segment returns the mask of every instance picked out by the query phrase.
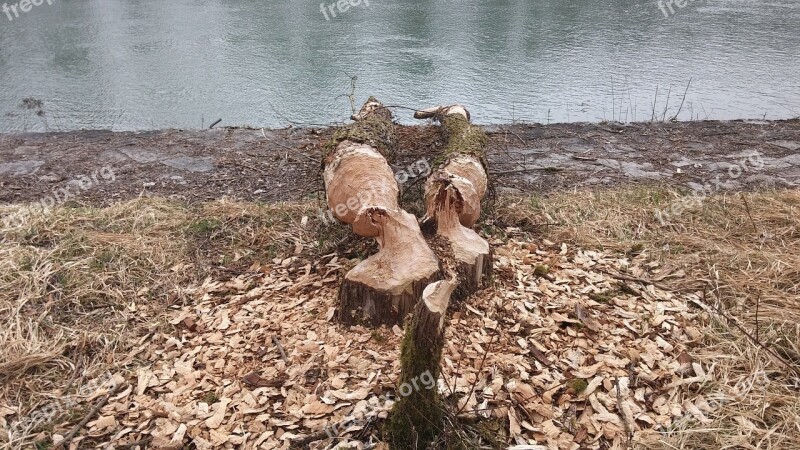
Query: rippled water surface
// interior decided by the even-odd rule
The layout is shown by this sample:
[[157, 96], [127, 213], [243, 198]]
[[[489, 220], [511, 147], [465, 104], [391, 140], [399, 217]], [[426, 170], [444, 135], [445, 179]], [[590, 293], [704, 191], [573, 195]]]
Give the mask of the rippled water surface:
[[[692, 0], [666, 17], [653, 1], [609, 0], [456, 0], [422, 1], [371, 0], [332, 16], [328, 7], [324, 16], [319, 1], [291, 0], [52, 0], [10, 19], [0, 14], [0, 131], [96, 129], [133, 130], [175, 127], [200, 128], [222, 117], [222, 125], [282, 126], [289, 123], [322, 124], [344, 120], [349, 114], [350, 75], [356, 76], [354, 99], [358, 104], [372, 93], [388, 104], [416, 107], [455, 101], [467, 104], [478, 122], [642, 120], [674, 117], [691, 78], [679, 119], [788, 118], [800, 115], [800, 1]], [[23, 98], [42, 99], [43, 116], [37, 115], [39, 107], [21, 108]], [[397, 109], [400, 119], [408, 122], [409, 111]]]

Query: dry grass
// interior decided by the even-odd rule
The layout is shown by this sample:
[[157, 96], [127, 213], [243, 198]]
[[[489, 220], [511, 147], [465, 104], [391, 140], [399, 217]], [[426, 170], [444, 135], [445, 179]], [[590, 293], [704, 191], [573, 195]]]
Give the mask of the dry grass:
[[[186, 300], [172, 294], [177, 288], [219, 272], [237, 273], [255, 262], [301, 251], [313, 255], [323, 255], [345, 243], [358, 257], [370, 251], [370, 244], [350, 239], [347, 230], [321, 225], [314, 204], [262, 205], [218, 201], [195, 208], [159, 199], [141, 199], [104, 208], [63, 208], [0, 237], [0, 427], [6, 405], [24, 417], [56, 398], [73, 398], [76, 411], [88, 405], [78, 393], [80, 386], [106, 372], [136, 367], [136, 359], [124, 358], [140, 338], [165, 324], [165, 310]], [[741, 324], [763, 343], [796, 368], [800, 362], [800, 192], [786, 191], [746, 194], [746, 203], [739, 194], [718, 195], [672, 219], [672, 224], [663, 227], [653, 215], [654, 208], [666, 206], [681, 193], [666, 188], [654, 187], [557, 194], [546, 198], [499, 198], [487, 230], [499, 235], [514, 227], [533, 232], [536, 237], [628, 252], [643, 252], [685, 276], [657, 281], [673, 289], [706, 292], [706, 304], [716, 306]], [[730, 447], [772, 449], [800, 448], [800, 383], [798, 376], [715, 312], [705, 326], [706, 345], [691, 356], [715, 364], [715, 382], [701, 387], [708, 396], [723, 399], [712, 424], [702, 426], [689, 420], [669, 432], [656, 448], [720, 449]], [[54, 423], [40, 424], [9, 447], [28, 448], [33, 440], [44, 440]], [[76, 423], [75, 411], [64, 411], [56, 423]], [[301, 226], [301, 217], [309, 216], [308, 225]], [[298, 242], [315, 243], [299, 249]], [[7, 436], [0, 432], [0, 448]]]
[[[141, 337], [165, 325], [165, 310], [182, 301], [173, 294], [177, 286], [183, 286], [218, 271], [235, 270], [259, 258], [273, 257], [290, 250], [297, 235], [304, 231], [299, 225], [300, 217], [312, 213], [312, 205], [275, 205], [237, 204], [221, 201], [194, 208], [161, 199], [140, 199], [105, 208], [59, 208], [49, 215], [33, 218], [25, 227], [0, 233], [0, 418], [0, 448], [8, 437], [2, 428], [8, 406], [18, 416], [27, 417], [58, 399], [69, 398], [69, 405], [81, 406], [86, 399], [76, 394], [90, 380], [96, 379], [111, 369], [118, 370], [136, 362], [121, 360]], [[25, 448], [37, 432], [49, 429], [51, 423], [42, 423], [27, 431], [11, 448]], [[314, 251], [322, 251], [333, 246], [332, 242], [320, 241]], [[58, 422], [71, 411], [59, 411]], [[5, 207], [0, 214], [12, 211], [14, 207]]]

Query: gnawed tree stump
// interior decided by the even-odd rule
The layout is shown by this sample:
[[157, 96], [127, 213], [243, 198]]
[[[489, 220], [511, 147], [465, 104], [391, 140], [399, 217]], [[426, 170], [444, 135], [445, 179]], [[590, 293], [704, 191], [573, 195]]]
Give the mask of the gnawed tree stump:
[[462, 300], [483, 287], [485, 279], [490, 275], [492, 263], [491, 250], [488, 242], [479, 235], [472, 229], [465, 226], [460, 222], [458, 202], [463, 202], [460, 192], [452, 184], [442, 183], [433, 183], [439, 186], [437, 196], [433, 196], [437, 204], [433, 206], [437, 227], [437, 234], [446, 237], [451, 247], [456, 271], [458, 275], [459, 285], [456, 291], [456, 298]]
[[401, 350], [401, 360], [402, 370], [398, 392], [398, 398], [390, 414], [386, 427], [386, 433], [392, 449], [425, 449], [442, 432], [444, 424], [443, 413], [437, 386], [437, 381], [440, 374], [440, 362], [444, 341], [444, 330], [445, 318], [450, 299], [457, 282], [454, 278], [434, 282], [425, 288], [422, 299], [415, 307], [413, 315], [407, 324]]
[[484, 162], [487, 138], [482, 128], [470, 124], [470, 114], [461, 104], [427, 109], [415, 113], [416, 118], [434, 118], [441, 123], [447, 142], [441, 162], [428, 178], [425, 188], [426, 214], [422, 222], [435, 222], [437, 234], [446, 237], [452, 248], [458, 274], [459, 285], [454, 298], [462, 299], [480, 289], [490, 275], [492, 264], [491, 249], [487, 241], [478, 235], [472, 228], [480, 217], [482, 200], [486, 192], [488, 181]]
[[415, 217], [405, 211], [380, 208], [371, 208], [366, 214], [379, 233], [377, 239], [381, 247], [379, 252], [369, 257], [355, 267], [347, 274], [339, 292], [339, 318], [344, 323], [364, 323], [373, 325], [386, 324], [401, 324], [406, 315], [411, 312], [421, 297], [426, 286], [439, 278], [439, 267], [438, 260], [423, 238]]
[[342, 222], [351, 224], [354, 232], [362, 236], [376, 238], [380, 248], [379, 252], [363, 261], [347, 273], [339, 291], [338, 319], [345, 324], [389, 325], [400, 324], [421, 297], [425, 286], [440, 278], [438, 259], [425, 241], [415, 217], [399, 208], [398, 203], [399, 188], [386, 158], [393, 151], [394, 137], [391, 113], [377, 100], [371, 97], [354, 117], [355, 123], [336, 132], [326, 147], [323, 175], [328, 205], [335, 217]]

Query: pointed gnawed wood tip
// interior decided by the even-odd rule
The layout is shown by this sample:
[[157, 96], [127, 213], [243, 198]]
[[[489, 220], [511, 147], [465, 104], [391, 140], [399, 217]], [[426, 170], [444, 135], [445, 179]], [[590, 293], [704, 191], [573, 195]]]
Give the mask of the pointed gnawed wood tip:
[[430, 284], [423, 290], [422, 300], [427, 308], [432, 313], [437, 313], [441, 315], [439, 326], [440, 330], [444, 323], [445, 314], [451, 298], [451, 295], [457, 284], [456, 278], [448, 280], [441, 280]]
[[437, 118], [449, 115], [455, 115], [453, 114], [461, 115], [469, 121], [470, 119], [470, 113], [463, 105], [457, 104], [446, 106], [437, 106], [415, 111], [414, 118], [419, 119]]
[[[368, 100], [364, 103], [358, 113], [352, 115], [350, 120], [358, 121], [364, 119], [376, 111], [385, 107], [382, 103], [373, 96], [370, 96]], [[386, 112], [391, 116], [391, 113]]]

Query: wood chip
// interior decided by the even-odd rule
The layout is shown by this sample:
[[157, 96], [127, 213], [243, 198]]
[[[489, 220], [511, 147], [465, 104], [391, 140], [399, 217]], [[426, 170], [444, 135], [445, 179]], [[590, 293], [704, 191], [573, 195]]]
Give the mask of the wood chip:
[[[625, 448], [627, 440], [647, 442], [682, 416], [705, 423], [714, 415], [713, 407], [698, 394], [697, 385], [712, 380], [714, 374], [691, 358], [692, 346], [702, 338], [694, 321], [706, 313], [694, 306], [691, 294], [666, 293], [653, 283], [645, 287], [630, 280], [624, 289], [611, 274], [632, 274], [641, 279], [657, 268], [640, 257], [585, 250], [560, 243], [494, 242], [496, 287], [477, 293], [447, 323], [442, 377], [437, 384], [442, 396], [465, 405], [462, 415], [478, 417], [496, 417], [508, 420], [509, 440], [516, 450]], [[358, 415], [374, 422], [385, 417], [391, 405], [383, 395], [392, 392], [399, 372], [400, 327], [373, 331], [362, 327], [343, 327], [335, 322], [337, 288], [349, 260], [337, 254], [326, 255], [321, 261], [305, 260], [303, 254], [309, 243], [298, 243], [299, 254], [252, 265], [253, 269], [229, 279], [207, 279], [195, 285], [178, 287], [181, 296], [191, 298], [183, 308], [170, 312], [174, 329], [155, 333], [133, 356], [144, 363], [132, 378], [120, 381], [130, 385], [112, 398], [92, 425], [98, 446], [119, 445], [157, 437], [164, 447], [193, 445], [196, 449], [231, 448], [285, 448], [294, 440], [322, 432], [327, 425], [345, 422]], [[375, 432], [357, 421], [330, 445], [359, 447], [356, 434]], [[546, 277], [534, 274], [537, 265], [549, 267]], [[0, 420], [16, 412], [0, 406]], [[670, 270], [669, 277], [683, 276]]]

